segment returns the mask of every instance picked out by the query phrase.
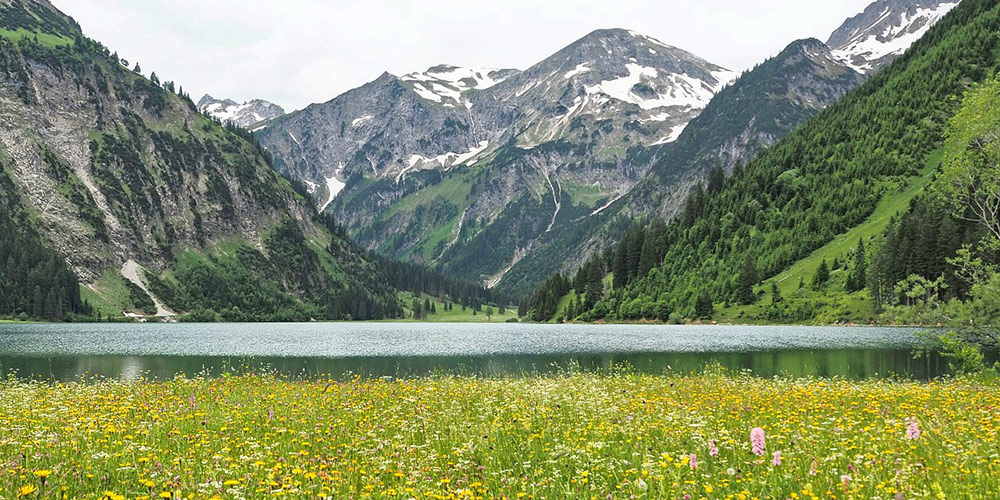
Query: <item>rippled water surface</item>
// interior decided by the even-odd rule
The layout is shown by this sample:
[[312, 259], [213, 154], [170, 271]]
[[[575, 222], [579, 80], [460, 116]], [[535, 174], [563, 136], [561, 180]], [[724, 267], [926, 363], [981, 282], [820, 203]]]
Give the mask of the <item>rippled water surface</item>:
[[0, 325], [0, 370], [26, 378], [75, 379], [86, 373], [112, 377], [168, 377], [177, 374], [268, 368], [290, 375], [323, 373], [338, 376], [354, 373], [372, 376], [416, 376], [440, 372], [491, 375], [515, 375], [566, 369], [607, 370], [626, 365], [643, 372], [697, 371], [712, 363], [734, 370], [752, 370], [756, 375], [831, 376], [858, 378], [892, 375], [925, 378], [942, 374], [943, 366], [937, 359], [913, 359], [911, 352], [916, 345], [915, 330], [898, 328], [590, 325], [373, 323], [314, 323], [310, 324], [144, 324]]

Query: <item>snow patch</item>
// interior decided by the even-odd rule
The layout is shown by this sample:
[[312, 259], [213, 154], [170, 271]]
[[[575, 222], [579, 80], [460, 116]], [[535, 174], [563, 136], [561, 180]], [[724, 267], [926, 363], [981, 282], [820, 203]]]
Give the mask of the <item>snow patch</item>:
[[569, 79], [575, 76], [586, 73], [591, 71], [591, 68], [587, 67], [589, 63], [581, 63], [574, 69], [565, 73], [564, 78]]
[[591, 213], [590, 216], [595, 216], [608, 208], [624, 196], [624, 194], [619, 194], [613, 198], [604, 205], [598, 208]]
[[371, 115], [366, 115], [361, 117], [357, 118], [352, 121], [352, 127], [357, 127], [375, 118]]
[[324, 212], [342, 190], [346, 187], [346, 183], [339, 180], [337, 176], [340, 175], [344, 167], [341, 162], [333, 176], [326, 178], [326, 185], [328, 193], [326, 201], [321, 206], [319, 210], [320, 213]]
[[431, 158], [416, 154], [411, 155], [408, 161], [408, 166], [398, 173], [395, 180], [398, 184], [408, 172], [418, 167], [437, 167], [448, 168], [468, 163], [489, 147], [489, 141], [481, 141], [478, 145], [474, 147], [467, 152], [461, 153], [448, 152]]
[[671, 133], [667, 136], [663, 138], [652, 144], [653, 146], [667, 144], [676, 141], [681, 135], [685, 129], [687, 125], [687, 123], [673, 127], [671, 130]]

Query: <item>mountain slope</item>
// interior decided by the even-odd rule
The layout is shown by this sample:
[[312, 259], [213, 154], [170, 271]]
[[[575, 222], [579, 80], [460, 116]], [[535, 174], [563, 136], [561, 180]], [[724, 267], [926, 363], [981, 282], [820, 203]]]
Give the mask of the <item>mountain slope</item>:
[[769, 278], [868, 218], [886, 195], [914, 182], [933, 152], [941, 145], [948, 116], [954, 113], [960, 96], [975, 82], [982, 81], [1000, 69], [1000, 42], [995, 35], [1000, 26], [1000, 6], [985, 0], [966, 0], [938, 23], [906, 53], [882, 72], [760, 155], [716, 193], [692, 197], [686, 204], [685, 215], [653, 237], [663, 248], [649, 258], [660, 263], [651, 272], [611, 294], [591, 311], [590, 318], [606, 316], [621, 319], [657, 316], [645, 305], [664, 299], [664, 307], [692, 317], [697, 295], [720, 301], [736, 300], [739, 276], [748, 256], [758, 275]]
[[[36, 233], [46, 245], [65, 257], [75, 274], [90, 287], [83, 289], [88, 299], [147, 313], [146, 288], [178, 313], [208, 306], [216, 310], [248, 307], [254, 297], [260, 319], [287, 313], [297, 318], [346, 316], [364, 309], [366, 317], [390, 316], [399, 310], [392, 290], [373, 273], [374, 264], [348, 241], [320, 224], [307, 200], [271, 168], [262, 148], [237, 130], [224, 128], [200, 115], [192, 102], [127, 69], [108, 49], [84, 37], [77, 24], [43, 0], [0, 2], [0, 149], [7, 160], [7, 194], [26, 216], [18, 219], [16, 230]], [[335, 311], [318, 308], [350, 294], [356, 303]], [[114, 282], [115, 291], [101, 285]]]
[[833, 55], [861, 73], [866, 74], [875, 72], [903, 53], [914, 42], [919, 39], [940, 19], [959, 4], [959, 0], [878, 0], [865, 9], [865, 11], [849, 19], [831, 35], [826, 44], [833, 50]]
[[230, 123], [243, 128], [252, 129], [264, 122], [285, 114], [284, 109], [276, 104], [264, 100], [256, 99], [240, 104], [230, 99], [219, 100], [207, 94], [198, 101], [197, 106], [199, 112], [208, 114], [224, 123]]
[[591, 255], [603, 247], [603, 242], [617, 240], [628, 225], [627, 217], [673, 217], [680, 211], [691, 189], [706, 180], [710, 169], [717, 168], [730, 174], [738, 163], [749, 161], [765, 148], [863, 82], [863, 76], [832, 58], [827, 47], [816, 39], [795, 41], [779, 54], [745, 73], [732, 85], [720, 92], [699, 115], [689, 123], [676, 142], [643, 151], [633, 161], [653, 164], [650, 172], [628, 194], [602, 212], [567, 225], [549, 237], [545, 243], [510, 270], [502, 288], [523, 289], [538, 283], [538, 277], [575, 270]]
[[835, 60], [827, 46], [815, 39], [795, 41], [779, 54], [745, 74], [732, 86], [719, 94], [676, 142], [663, 149], [649, 177], [628, 196], [632, 213], [657, 213], [668, 218], [677, 213], [691, 187], [706, 179], [710, 168], [717, 167], [729, 174], [739, 162], [745, 163], [809, 118], [835, 102], [864, 81], [863, 76]]

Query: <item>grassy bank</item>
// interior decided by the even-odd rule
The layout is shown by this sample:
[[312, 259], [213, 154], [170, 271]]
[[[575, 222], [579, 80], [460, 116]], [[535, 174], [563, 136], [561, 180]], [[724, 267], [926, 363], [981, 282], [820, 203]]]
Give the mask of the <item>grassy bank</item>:
[[[446, 310], [445, 303], [437, 298], [422, 293], [418, 299], [423, 304], [425, 300], [434, 305], [433, 312], [428, 314], [420, 321], [429, 322], [456, 323], [483, 323], [487, 322], [500, 323], [517, 319], [516, 306], [505, 308], [504, 314], [499, 314], [498, 306], [482, 306], [479, 311], [475, 311], [471, 308], [464, 308], [456, 303], [451, 310]], [[393, 322], [406, 322], [415, 321], [412, 316], [412, 305], [414, 297], [413, 292], [401, 292], [397, 295], [404, 306], [404, 318], [386, 320]], [[493, 310], [493, 315], [487, 316], [487, 307]]]
[[[925, 383], [767, 380], [722, 376], [571, 375], [517, 379], [435, 378], [411, 380], [291, 381], [259, 376], [129, 383], [105, 382], [82, 384], [0, 383], [0, 497], [54, 497], [64, 491], [69, 498], [263, 498], [281, 495], [296, 498], [674, 498], [883, 498], [995, 498], [1000, 472], [1000, 385], [961, 381]], [[767, 435], [764, 456], [753, 455], [748, 435], [759, 425]], [[908, 437], [908, 419], [915, 419], [921, 435]], [[714, 439], [719, 454], [709, 453]]]

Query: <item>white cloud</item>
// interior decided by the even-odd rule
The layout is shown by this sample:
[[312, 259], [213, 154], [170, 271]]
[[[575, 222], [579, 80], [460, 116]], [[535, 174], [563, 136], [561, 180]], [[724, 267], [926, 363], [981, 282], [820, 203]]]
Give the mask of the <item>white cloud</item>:
[[870, 0], [827, 0], [819, 3], [790, 0], [551, 0], [366, 0], [53, 0], [55, 5], [78, 20], [87, 34], [165, 79], [176, 80], [196, 99], [203, 93], [237, 99], [266, 98], [294, 110], [313, 102], [323, 102], [377, 77], [383, 70], [400, 75], [442, 63], [483, 67], [527, 67], [597, 28], [619, 27], [637, 30], [739, 72], [778, 52], [791, 40], [813, 36], [824, 40], [844, 19], [863, 10]]

